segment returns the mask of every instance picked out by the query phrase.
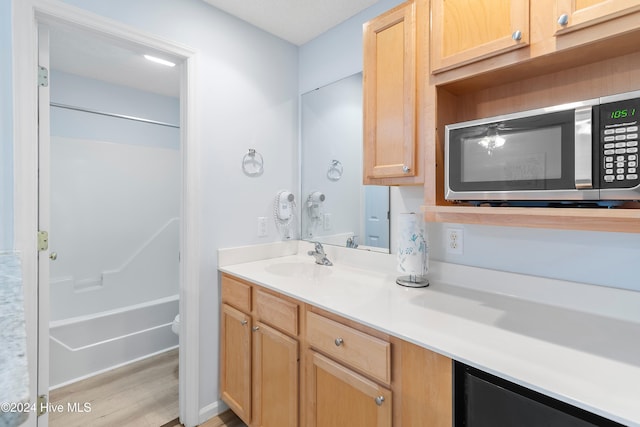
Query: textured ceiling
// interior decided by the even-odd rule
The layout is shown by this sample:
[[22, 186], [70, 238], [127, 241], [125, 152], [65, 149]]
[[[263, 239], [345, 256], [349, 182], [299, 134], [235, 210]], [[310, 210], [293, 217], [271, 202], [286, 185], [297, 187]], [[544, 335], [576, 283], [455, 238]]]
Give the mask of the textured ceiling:
[[338, 24], [376, 3], [379, 0], [203, 0], [206, 2], [249, 23], [296, 45], [301, 45], [305, 43]]

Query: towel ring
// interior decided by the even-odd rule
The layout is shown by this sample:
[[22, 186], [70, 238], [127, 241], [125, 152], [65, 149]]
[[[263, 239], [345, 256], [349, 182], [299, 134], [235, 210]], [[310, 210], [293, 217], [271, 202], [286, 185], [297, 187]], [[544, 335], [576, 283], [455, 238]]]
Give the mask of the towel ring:
[[332, 160], [329, 166], [327, 173], [327, 178], [331, 181], [337, 181], [341, 179], [343, 172], [343, 167], [340, 161], [336, 160]]
[[263, 168], [264, 163], [262, 155], [254, 149], [249, 149], [247, 154], [245, 154], [242, 160], [242, 168], [244, 173], [248, 176], [258, 176], [262, 174], [264, 169]]

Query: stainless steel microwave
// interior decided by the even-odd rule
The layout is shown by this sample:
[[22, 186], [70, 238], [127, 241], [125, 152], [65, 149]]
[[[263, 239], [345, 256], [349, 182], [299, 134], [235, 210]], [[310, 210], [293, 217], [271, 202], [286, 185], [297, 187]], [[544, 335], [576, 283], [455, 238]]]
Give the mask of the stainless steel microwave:
[[640, 90], [631, 92], [583, 101], [449, 125], [445, 127], [445, 199], [482, 203], [489, 202], [513, 202], [517, 204], [553, 202], [579, 203], [584, 202], [606, 203], [640, 199], [640, 181], [638, 171], [638, 126], [640, 115]]

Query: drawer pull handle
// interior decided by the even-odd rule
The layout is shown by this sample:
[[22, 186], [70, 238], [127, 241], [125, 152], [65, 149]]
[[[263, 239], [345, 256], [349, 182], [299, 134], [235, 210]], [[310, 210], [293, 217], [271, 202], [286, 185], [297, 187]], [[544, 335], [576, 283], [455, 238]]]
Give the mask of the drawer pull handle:
[[259, 330], [259, 326], [254, 326], [252, 329], [254, 332]]
[[518, 40], [519, 42], [522, 38], [522, 32], [519, 30], [517, 30], [512, 33], [512, 39], [517, 42]]
[[382, 406], [382, 405], [384, 401], [385, 400], [383, 396], [377, 396], [379, 397], [375, 397], [375, 402], [378, 406]]
[[337, 347], [338, 345], [338, 347], [342, 345], [344, 341], [342, 338], [336, 338], [334, 342]]
[[562, 26], [566, 26], [567, 25], [569, 21], [569, 17], [568, 14], [562, 14], [558, 19], [558, 24]]
[[247, 325], [248, 321], [246, 320], [242, 320], [241, 323], [242, 326]]

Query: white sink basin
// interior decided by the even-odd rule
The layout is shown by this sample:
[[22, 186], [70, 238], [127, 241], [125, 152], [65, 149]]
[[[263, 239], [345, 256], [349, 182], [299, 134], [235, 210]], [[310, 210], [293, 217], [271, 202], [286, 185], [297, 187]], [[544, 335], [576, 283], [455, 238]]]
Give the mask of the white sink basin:
[[284, 277], [298, 278], [302, 280], [312, 280], [322, 278], [332, 274], [331, 267], [317, 264], [315, 264], [310, 258], [309, 263], [295, 262], [287, 262], [268, 265], [265, 269], [268, 273]]

